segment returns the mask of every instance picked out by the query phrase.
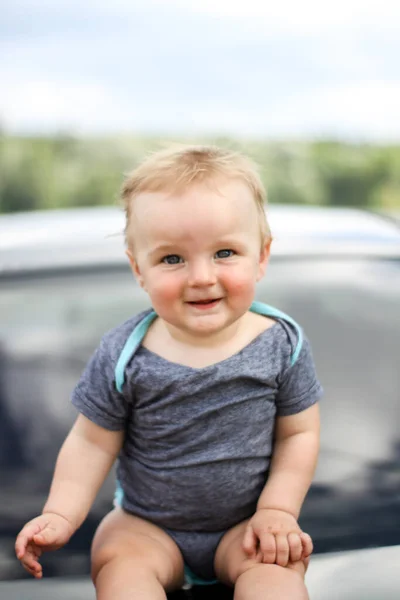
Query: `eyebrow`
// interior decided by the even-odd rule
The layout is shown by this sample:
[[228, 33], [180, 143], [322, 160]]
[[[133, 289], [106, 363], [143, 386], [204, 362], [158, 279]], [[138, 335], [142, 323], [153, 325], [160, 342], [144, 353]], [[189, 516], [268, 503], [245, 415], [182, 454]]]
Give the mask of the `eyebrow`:
[[[169, 253], [180, 253], [179, 244], [171, 242], [166, 242], [158, 245], [148, 253], [148, 256], [152, 258], [153, 257], [164, 252]], [[216, 240], [215, 244], [211, 244], [214, 246], [219, 246], [220, 248], [237, 245], [243, 245], [242, 235], [240, 235], [235, 238], [232, 234], [227, 233]]]
[[152, 250], [149, 252], [149, 256], [152, 257], [158, 254], [166, 252], [171, 251], [172, 248], [177, 247], [173, 245], [165, 243], [157, 246]]

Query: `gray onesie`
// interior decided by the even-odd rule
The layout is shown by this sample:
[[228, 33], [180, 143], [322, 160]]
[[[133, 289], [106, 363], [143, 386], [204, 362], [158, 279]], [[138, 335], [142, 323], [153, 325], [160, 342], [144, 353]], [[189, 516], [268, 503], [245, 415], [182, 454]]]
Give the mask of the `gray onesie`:
[[157, 524], [170, 534], [180, 548], [186, 563], [197, 576], [206, 579], [214, 577], [213, 564], [215, 551], [226, 530], [252, 515], [267, 478], [272, 450], [275, 417], [295, 414], [313, 405], [321, 397], [322, 390], [317, 378], [308, 340], [290, 319], [277, 317], [274, 325], [260, 334], [242, 350], [219, 363], [202, 368], [193, 368], [171, 362], [139, 345], [133, 355], [124, 360], [124, 385], [116, 385], [116, 367], [127, 340], [137, 326], [150, 314], [150, 310], [137, 315], [106, 334], [88, 364], [73, 393], [72, 402], [82, 414], [100, 426], [110, 430], [126, 430], [125, 442], [119, 456], [117, 472], [121, 491], [119, 500], [125, 510]]

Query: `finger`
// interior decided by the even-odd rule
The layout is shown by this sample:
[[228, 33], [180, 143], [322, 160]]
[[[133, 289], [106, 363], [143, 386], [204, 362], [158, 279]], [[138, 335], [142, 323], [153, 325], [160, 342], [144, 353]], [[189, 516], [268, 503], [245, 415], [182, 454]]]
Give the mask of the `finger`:
[[42, 577], [43, 574], [41, 566], [39, 565], [31, 567], [26, 566], [28, 565], [23, 565], [25, 570], [31, 575], [34, 577], [38, 579]]
[[23, 566], [25, 570], [33, 576], [36, 577], [41, 577], [42, 575], [42, 568], [40, 564], [41, 563], [36, 562], [31, 564], [22, 563]]
[[21, 558], [23, 555], [29, 542], [33, 539], [34, 536], [40, 532], [41, 528], [41, 524], [36, 520], [35, 522], [31, 522], [25, 525], [18, 535], [15, 544], [15, 551], [18, 558]]
[[30, 543], [27, 547], [26, 551], [23, 558], [21, 562], [26, 566], [33, 567], [39, 565], [39, 559], [42, 554], [42, 550], [34, 545], [35, 544]]
[[287, 566], [289, 559], [289, 546], [288, 537], [283, 534], [279, 534], [275, 536], [276, 548], [276, 564], [283, 567]]
[[290, 562], [297, 562], [301, 560], [303, 551], [302, 541], [299, 534], [293, 532], [288, 534], [289, 552], [289, 558]]
[[22, 566], [24, 567], [27, 572], [36, 577], [42, 577], [42, 567], [39, 562], [39, 558], [41, 554], [40, 549], [37, 553], [32, 549], [28, 548], [27, 552], [26, 552], [24, 557], [21, 561]]
[[22, 559], [25, 553], [26, 547], [28, 543], [28, 539], [25, 535], [19, 534], [16, 541], [15, 546], [15, 553], [18, 559]]
[[36, 571], [31, 574], [37, 579], [41, 579], [43, 575], [43, 573], [41, 569], [40, 571]]
[[303, 532], [299, 534], [301, 539], [302, 545], [302, 556], [303, 558], [307, 557], [311, 555], [313, 551], [313, 543], [311, 537], [306, 533]]
[[309, 565], [310, 559], [310, 557], [307, 557], [302, 560], [302, 561], [304, 565], [305, 572], [306, 572]]
[[24, 528], [17, 537], [15, 544], [15, 550], [17, 558], [22, 558], [26, 550], [28, 544], [33, 537], [35, 530], [28, 528]]
[[275, 536], [270, 533], [263, 533], [260, 538], [260, 547], [262, 554], [263, 559], [263, 563], [270, 564], [274, 564], [276, 560], [276, 543]]
[[257, 551], [258, 539], [254, 532], [253, 528], [251, 526], [247, 526], [244, 535], [242, 543], [242, 548], [246, 554], [251, 555], [256, 554]]

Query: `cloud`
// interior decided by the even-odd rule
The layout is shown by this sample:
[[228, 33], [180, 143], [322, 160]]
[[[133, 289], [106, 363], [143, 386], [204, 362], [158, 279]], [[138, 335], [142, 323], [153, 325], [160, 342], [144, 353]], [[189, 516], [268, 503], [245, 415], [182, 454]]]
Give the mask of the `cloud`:
[[395, 25], [400, 23], [400, 3], [349, 1], [328, 5], [309, 0], [299, 3], [282, 0], [274, 5], [253, 0], [244, 2], [160, 0], [116, 0], [112, 3], [101, 0], [82, 3], [75, 0], [52, 3], [48, 0], [14, 0], [0, 28], [0, 76], [2, 83], [0, 102], [0, 124], [11, 132], [67, 130], [96, 133], [116, 131], [207, 132], [260, 135], [317, 135], [332, 131], [343, 137], [400, 138], [400, 124], [393, 101], [398, 102], [400, 40]]
[[[271, 132], [275, 134], [304, 137], [309, 136], [341, 138], [351, 138], [357, 140], [377, 140], [394, 141], [400, 139], [400, 128], [398, 124], [398, 107], [400, 103], [400, 82], [388, 82], [377, 80], [366, 80], [352, 84], [316, 87], [302, 92], [282, 103], [279, 109], [274, 113]], [[269, 127], [266, 119], [263, 127]], [[259, 126], [263, 126], [262, 119]]]
[[339, 0], [329, 3], [324, 3], [317, 0], [303, 0], [299, 2], [292, 0], [283, 0], [273, 3], [256, 0], [199, 0], [171, 0], [171, 3], [183, 10], [209, 15], [210, 17], [236, 20], [246, 24], [252, 22], [255, 28], [262, 28], [266, 35], [287, 33], [302, 34], [319, 33], [336, 29], [349, 27], [352, 31], [367, 28], [376, 30], [377, 26], [397, 31], [400, 21], [400, 4], [395, 0]]
[[[377, 79], [372, 79], [348, 85], [329, 86], [309, 92], [298, 99], [300, 107], [303, 108], [307, 105], [313, 108], [308, 114], [304, 111], [306, 118], [303, 124], [303, 131], [325, 132], [330, 135], [342, 134], [347, 131], [357, 138], [382, 138], [393, 141], [400, 138], [400, 128], [398, 124], [398, 108], [400, 104], [400, 82], [390, 82]], [[295, 127], [293, 117], [290, 124]]]
[[111, 114], [115, 107], [115, 101], [106, 89], [102, 85], [65, 82], [61, 86], [49, 81], [35, 80], [16, 82], [5, 90], [0, 101], [0, 112], [5, 112], [7, 116], [7, 125], [12, 130], [36, 133], [40, 131], [54, 131], [58, 130], [80, 132], [101, 130], [104, 125], [103, 121], [104, 115]]

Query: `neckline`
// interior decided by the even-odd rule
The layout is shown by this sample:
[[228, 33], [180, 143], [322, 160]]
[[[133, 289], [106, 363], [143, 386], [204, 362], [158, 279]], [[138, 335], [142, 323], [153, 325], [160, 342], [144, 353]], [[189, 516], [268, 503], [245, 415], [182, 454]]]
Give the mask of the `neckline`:
[[268, 328], [258, 334], [249, 342], [235, 353], [217, 362], [201, 367], [195, 367], [170, 360], [147, 348], [140, 343], [138, 350], [146, 353], [152, 356], [159, 361], [163, 362], [167, 365], [178, 367], [187, 370], [198, 372], [204, 371], [223, 364], [238, 357], [242, 353], [258, 342], [267, 334], [276, 328], [280, 323], [280, 319], [275, 319], [275, 323]]

